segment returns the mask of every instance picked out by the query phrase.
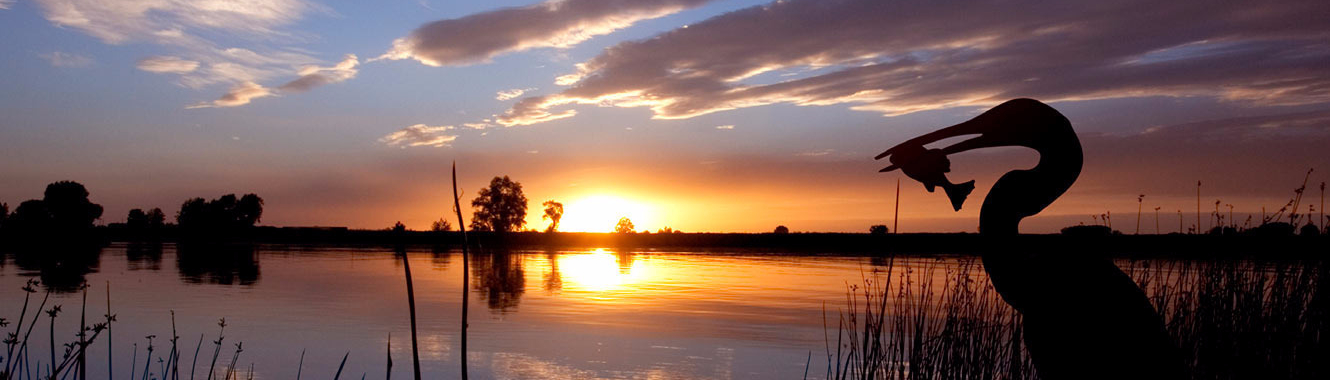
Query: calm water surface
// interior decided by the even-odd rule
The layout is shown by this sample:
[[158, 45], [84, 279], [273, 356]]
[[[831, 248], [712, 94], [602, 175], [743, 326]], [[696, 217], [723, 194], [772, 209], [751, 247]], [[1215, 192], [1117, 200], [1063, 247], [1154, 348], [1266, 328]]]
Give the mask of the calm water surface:
[[[807, 365], [810, 378], [819, 378], [825, 371], [824, 309], [833, 328], [848, 287], [881, 267], [870, 258], [732, 253], [643, 252], [590, 249], [565, 251], [519, 251], [504, 255], [473, 255], [470, 296], [469, 369], [474, 378], [551, 379], [630, 378], [662, 379], [801, 378]], [[116, 321], [112, 335], [115, 376], [128, 378], [135, 354], [140, 371], [144, 363], [148, 335], [156, 335], [154, 357], [168, 351], [173, 311], [186, 369], [203, 334], [198, 373], [205, 373], [218, 332], [218, 318], [227, 318], [220, 366], [227, 364], [237, 342], [244, 342], [239, 364], [247, 370], [252, 362], [256, 379], [293, 378], [304, 350], [304, 377], [329, 378], [349, 351], [344, 378], [382, 378], [390, 354], [395, 378], [411, 377], [409, 321], [403, 262], [390, 248], [263, 246], [238, 252], [180, 253], [176, 245], [144, 246], [117, 244], [103, 249], [99, 258], [88, 260], [89, 319], [105, 314], [108, 281]], [[422, 369], [429, 378], [454, 378], [459, 372], [459, 336], [463, 257], [460, 252], [431, 252], [428, 248], [408, 250], [415, 285]], [[0, 271], [0, 316], [15, 321], [23, 301], [22, 284], [39, 273], [9, 258]], [[48, 304], [62, 304], [64, 312], [56, 322], [57, 340], [72, 337], [77, 324], [81, 293], [53, 293]], [[960, 266], [970, 258], [897, 259], [896, 268], [925, 265]], [[91, 375], [106, 373], [106, 341], [100, 339], [89, 352]], [[46, 353], [48, 339], [33, 338], [33, 352]], [[78, 274], [46, 282], [78, 282]], [[36, 326], [47, 328], [45, 316]]]

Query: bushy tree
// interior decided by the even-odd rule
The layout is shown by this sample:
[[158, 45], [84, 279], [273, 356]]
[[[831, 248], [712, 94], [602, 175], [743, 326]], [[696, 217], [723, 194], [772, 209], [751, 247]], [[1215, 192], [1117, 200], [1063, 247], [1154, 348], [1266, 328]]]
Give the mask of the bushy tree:
[[126, 220], [126, 227], [133, 229], [139, 229], [146, 228], [148, 224], [147, 214], [141, 209], [136, 208], [129, 211]]
[[613, 230], [617, 233], [630, 233], [634, 232], [635, 226], [629, 218], [625, 217], [621, 217], [615, 226]]
[[160, 228], [164, 226], [166, 217], [163, 211], [159, 208], [154, 208], [146, 213], [147, 223], [148, 228]]
[[126, 226], [132, 229], [157, 228], [163, 227], [165, 223], [165, 216], [163, 212], [160, 208], [154, 208], [148, 211], [136, 208], [129, 211], [126, 220]]
[[228, 194], [211, 201], [206, 201], [202, 198], [193, 198], [183, 203], [180, 210], [176, 215], [177, 224], [182, 228], [195, 230], [210, 229], [228, 229], [252, 227], [260, 220], [263, 206], [263, 199], [254, 194], [247, 194], [242, 197], [238, 198], [233, 194]]
[[52, 217], [45, 204], [42, 200], [37, 200], [33, 199], [20, 203], [9, 217], [7, 224], [12, 227], [19, 228], [37, 230], [45, 230], [53, 227]]
[[23, 201], [8, 218], [7, 222], [10, 226], [28, 229], [43, 230], [57, 229], [67, 231], [86, 229], [93, 227], [93, 222], [100, 218], [103, 212], [103, 207], [88, 200], [89, 193], [83, 185], [72, 181], [59, 181], [48, 185], [45, 190], [43, 199]]
[[63, 229], [80, 229], [92, 227], [94, 221], [100, 218], [103, 212], [103, 207], [88, 200], [89, 193], [82, 184], [71, 181], [59, 181], [48, 185], [45, 190], [43, 200], [56, 228]]
[[8, 219], [9, 212], [9, 208], [7, 203], [0, 203], [0, 228], [3, 228], [6, 220]]
[[525, 225], [527, 202], [520, 183], [513, 181], [507, 176], [493, 178], [489, 186], [480, 190], [477, 197], [471, 203], [474, 210], [470, 228], [476, 231], [486, 231], [507, 232], [520, 231]]
[[431, 223], [431, 231], [442, 232], [451, 231], [452, 226], [451, 226], [450, 222], [443, 218], [441, 218]]
[[564, 212], [563, 204], [553, 200], [549, 200], [542, 203], [545, 208], [542, 218], [544, 220], [550, 220], [551, 222], [546, 231], [549, 232], [556, 232], [558, 228], [561, 218]]
[[869, 230], [870, 234], [875, 235], [886, 235], [889, 231], [886, 225], [872, 225]]
[[779, 225], [774, 229], [773, 233], [778, 234], [787, 234], [790, 232], [788, 228], [787, 227], [783, 225]]

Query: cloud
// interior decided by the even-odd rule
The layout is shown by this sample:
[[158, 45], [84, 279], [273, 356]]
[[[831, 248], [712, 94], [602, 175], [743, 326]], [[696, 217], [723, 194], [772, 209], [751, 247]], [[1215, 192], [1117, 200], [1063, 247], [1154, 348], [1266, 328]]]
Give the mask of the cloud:
[[1327, 10], [1323, 1], [1293, 0], [1274, 8], [1257, 3], [1188, 1], [1162, 3], [1140, 0], [1128, 0], [1069, 6], [1034, 3], [966, 3], [962, 9], [949, 2], [790, 0], [739, 10], [642, 40], [619, 43], [577, 66], [577, 72], [558, 77], [555, 83], [572, 86], [555, 94], [524, 98], [495, 120], [506, 126], [533, 124], [575, 116], [575, 109], [555, 109], [578, 104], [623, 107], [649, 107], [657, 119], [687, 118], [719, 111], [781, 103], [801, 105], [851, 104], [853, 109], [892, 115], [959, 106], [989, 106], [1014, 97], [1033, 97], [1048, 101], [1153, 96], [1201, 96], [1262, 105], [1308, 104], [1330, 101], [1330, 44], [1323, 39], [1330, 29], [1321, 16]]
[[423, 146], [440, 147], [447, 146], [458, 137], [455, 135], [447, 135], [442, 133], [455, 128], [452, 126], [430, 126], [423, 124], [415, 124], [389, 134], [379, 139], [379, 141], [388, 145], [393, 146], [408, 147]]
[[269, 35], [277, 33], [275, 28], [296, 21], [305, 13], [318, 7], [302, 0], [205, 0], [187, 1], [165, 0], [36, 0], [48, 20], [60, 26], [78, 29], [109, 44], [120, 44], [135, 40], [145, 40], [163, 42], [181, 42], [195, 39], [187, 30], [209, 30], [258, 35]]
[[197, 61], [187, 60], [172, 56], [151, 56], [138, 61], [137, 68], [144, 71], [158, 73], [174, 73], [181, 74], [195, 71], [201, 63]]
[[55, 52], [39, 54], [38, 56], [43, 59], [48, 61], [53, 67], [72, 68], [79, 68], [91, 66], [94, 61], [90, 58], [75, 54], [53, 51]]
[[304, 92], [322, 85], [341, 82], [355, 77], [358, 72], [356, 68], [360, 62], [355, 54], [347, 54], [342, 61], [332, 67], [306, 66], [299, 71], [300, 77], [277, 88], [282, 92], [291, 93]]
[[722, 130], [733, 130], [735, 127], [735, 125], [719, 125], [715, 127], [715, 129]]
[[496, 93], [496, 100], [502, 101], [516, 98], [522, 96], [525, 92], [536, 90], [536, 88], [523, 88], [521, 89], [517, 89], [501, 90]]
[[[278, 91], [301, 92], [323, 84], [340, 82], [355, 77], [358, 59], [345, 60], [331, 67], [315, 66], [326, 62], [297, 46], [311, 38], [306, 34], [283, 30], [309, 13], [326, 10], [322, 6], [302, 0], [35, 0], [48, 21], [58, 26], [79, 30], [108, 44], [149, 43], [164, 46], [171, 54], [143, 58], [135, 65], [142, 71], [178, 75], [177, 85], [199, 90], [211, 86], [228, 86], [232, 89], [219, 100], [191, 105], [190, 108], [209, 107], [228, 107], [246, 104], [254, 98], [272, 95]], [[257, 84], [280, 78], [293, 76], [298, 78], [274, 89], [269, 89]], [[224, 45], [218, 41], [247, 43], [246, 48]]]
[[312, 65], [304, 67], [298, 72], [301, 76], [274, 89], [266, 88], [252, 81], [246, 81], [235, 87], [215, 101], [195, 104], [187, 107], [191, 109], [200, 108], [232, 107], [246, 105], [253, 99], [285, 93], [301, 93], [323, 85], [341, 82], [355, 77], [357, 73], [358, 59], [354, 54], [347, 54], [341, 62], [329, 67], [323, 67]]
[[12, 5], [14, 2], [14, 0], [0, 0], [0, 10], [9, 9]]
[[430, 66], [461, 65], [483, 62], [500, 54], [538, 48], [566, 48], [600, 35], [604, 35], [629, 26], [639, 21], [663, 16], [703, 4], [710, 0], [552, 0], [541, 3], [522, 7], [508, 8], [468, 15], [460, 18], [435, 21], [421, 26], [405, 37], [394, 40], [392, 49], [376, 59], [413, 59]]
[[203, 108], [233, 107], [248, 104], [253, 99], [270, 96], [274, 94], [271, 90], [253, 82], [245, 82], [235, 87], [234, 87], [220, 98], [211, 102], [199, 103], [186, 107], [190, 109]]

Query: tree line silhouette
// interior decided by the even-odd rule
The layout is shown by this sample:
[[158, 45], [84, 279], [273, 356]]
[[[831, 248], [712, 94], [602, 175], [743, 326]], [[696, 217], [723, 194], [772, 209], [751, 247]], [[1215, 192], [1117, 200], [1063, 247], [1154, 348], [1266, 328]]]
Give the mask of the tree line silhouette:
[[[82, 183], [65, 180], [51, 183], [45, 189], [42, 199], [33, 199], [22, 202], [11, 213], [8, 204], [0, 203], [0, 229], [11, 238], [26, 239], [57, 236], [78, 239], [90, 237], [96, 221], [103, 217], [104, 207], [90, 200], [90, 192]], [[175, 225], [168, 223], [166, 213], [160, 208], [143, 209], [136, 208], [129, 211], [124, 224], [113, 223], [129, 230], [140, 231], [158, 230], [172, 226], [192, 234], [233, 232], [237, 230], [254, 227], [261, 219], [264, 202], [260, 196], [251, 193], [238, 197], [234, 194], [228, 194], [209, 201], [202, 198], [193, 198], [185, 201], [175, 215]]]

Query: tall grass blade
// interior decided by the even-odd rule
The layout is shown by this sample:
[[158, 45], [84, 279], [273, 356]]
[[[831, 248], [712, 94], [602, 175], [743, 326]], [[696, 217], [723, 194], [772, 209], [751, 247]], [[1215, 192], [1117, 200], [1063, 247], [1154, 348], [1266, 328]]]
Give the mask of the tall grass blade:
[[[452, 167], [452, 176], [454, 209], [458, 218], [458, 227], [463, 239], [462, 249], [463, 253], [463, 267], [462, 306], [460, 346], [461, 379], [468, 380], [467, 346], [467, 339], [469, 299], [469, 261], [468, 242], [465, 224], [460, 207], [460, 196], [457, 185], [456, 164], [454, 160]], [[416, 371], [416, 380], [420, 380], [419, 367], [417, 362]], [[413, 342], [413, 353], [414, 351], [414, 340]]]
[[334, 377], [333, 380], [338, 380], [344, 368], [347, 358], [349, 355], [349, 350], [344, 356]]

